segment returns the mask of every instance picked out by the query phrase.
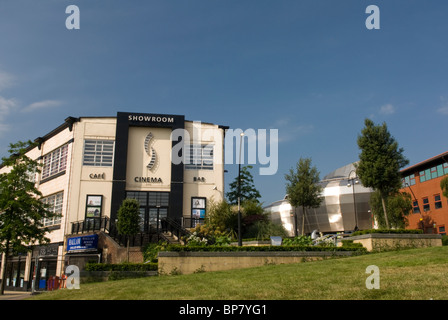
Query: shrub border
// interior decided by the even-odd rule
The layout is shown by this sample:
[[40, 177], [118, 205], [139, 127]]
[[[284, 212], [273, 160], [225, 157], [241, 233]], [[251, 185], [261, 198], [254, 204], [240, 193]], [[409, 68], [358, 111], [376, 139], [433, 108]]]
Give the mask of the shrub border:
[[169, 245], [160, 252], [172, 252], [272, 252], [303, 251], [301, 252], [320, 251], [330, 252], [339, 251], [355, 251], [361, 253], [366, 251], [365, 247], [353, 246], [348, 245], [343, 247], [323, 246], [254, 246], [216, 246], [212, 245], [208, 246], [191, 246], [173, 245]]
[[96, 263], [88, 262], [85, 267], [85, 271], [153, 271], [158, 269], [158, 264], [153, 262], [143, 263], [128, 263], [112, 264], [100, 263]]
[[356, 236], [368, 234], [419, 234], [423, 234], [423, 230], [419, 229], [368, 229], [366, 230], [356, 231], [351, 234], [351, 236]]

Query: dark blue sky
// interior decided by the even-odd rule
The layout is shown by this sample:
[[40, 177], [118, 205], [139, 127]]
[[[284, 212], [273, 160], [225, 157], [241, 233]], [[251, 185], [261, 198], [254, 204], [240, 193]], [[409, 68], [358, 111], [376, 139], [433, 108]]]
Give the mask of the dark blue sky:
[[[448, 31], [448, 2], [440, 0], [425, 1], [421, 0], [293, 0], [164, 0], [154, 1], [132, 0], [87, 0], [83, 1], [41, 0], [0, 0], [0, 151], [5, 156], [7, 144], [20, 140], [34, 139], [45, 134], [63, 122], [67, 116], [115, 116], [117, 111], [182, 114], [188, 119], [227, 125], [232, 128], [279, 129], [279, 168], [274, 176], [258, 176], [258, 170], [252, 170], [265, 204], [283, 197], [285, 188], [284, 174], [302, 157], [310, 157], [322, 176], [359, 158], [356, 139], [367, 116], [377, 123], [385, 121], [412, 164], [448, 150], [446, 125], [448, 118]], [[69, 30], [65, 27], [66, 7], [73, 4], [80, 8], [80, 30]], [[380, 30], [367, 30], [365, 8], [372, 3], [380, 8]], [[228, 165], [227, 183], [234, 179], [238, 168]]]

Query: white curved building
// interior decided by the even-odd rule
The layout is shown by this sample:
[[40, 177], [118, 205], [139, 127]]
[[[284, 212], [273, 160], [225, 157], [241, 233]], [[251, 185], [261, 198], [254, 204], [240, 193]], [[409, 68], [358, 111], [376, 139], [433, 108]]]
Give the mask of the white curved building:
[[304, 219], [304, 230], [305, 234], [310, 234], [313, 230], [317, 230], [322, 233], [348, 232], [357, 229], [369, 229], [373, 227], [369, 203], [370, 195], [374, 191], [361, 185], [356, 175], [354, 164], [349, 164], [326, 175], [320, 182], [323, 188], [322, 195], [324, 199], [320, 207], [313, 209], [307, 209], [304, 218], [302, 208], [292, 208], [287, 199], [287, 195], [281, 200], [274, 202], [266, 207], [265, 210], [270, 213], [272, 221], [282, 224], [291, 236], [295, 235], [294, 229], [297, 225], [297, 234], [301, 234], [303, 217]]

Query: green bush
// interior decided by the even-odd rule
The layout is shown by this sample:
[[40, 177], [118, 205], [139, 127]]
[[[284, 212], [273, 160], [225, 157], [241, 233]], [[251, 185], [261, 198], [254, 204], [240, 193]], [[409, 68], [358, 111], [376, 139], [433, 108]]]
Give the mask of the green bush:
[[312, 245], [312, 241], [311, 237], [307, 236], [298, 236], [296, 237], [283, 239], [283, 245], [288, 245], [293, 246], [291, 245], [303, 246]]
[[90, 262], [86, 264], [85, 269], [87, 271], [127, 271], [131, 272], [138, 271], [153, 271], [158, 269], [158, 264], [153, 262], [147, 263], [125, 263], [115, 264], [95, 263]]
[[352, 236], [362, 235], [367, 234], [377, 233], [394, 234], [422, 234], [423, 232], [422, 230], [418, 229], [366, 229], [368, 230], [357, 231], [352, 234]]
[[448, 237], [447, 235], [443, 235], [442, 238], [442, 244], [443, 246], [447, 246], [448, 244]]
[[207, 246], [192, 246], [172, 245], [168, 245], [163, 251], [182, 252], [253, 252], [258, 251], [258, 252], [281, 251], [353, 251], [364, 252], [366, 251], [364, 247], [352, 246], [339, 247], [315, 246], [301, 246], [293, 245], [271, 246], [213, 246], [215, 245]]
[[268, 221], [259, 220], [250, 225], [247, 229], [244, 235], [244, 238], [254, 238], [257, 240], [270, 239], [270, 236], [278, 236], [285, 237], [287, 236], [287, 232], [282, 225], [278, 224]]
[[158, 243], [149, 243], [143, 250], [143, 257], [144, 261], [148, 261], [150, 262], [157, 263], [158, 259], [158, 252], [164, 248], [168, 243], [166, 242], [160, 242]]
[[353, 240], [341, 240], [342, 244], [342, 247], [358, 248], [362, 248], [364, 246], [360, 243], [354, 243]]

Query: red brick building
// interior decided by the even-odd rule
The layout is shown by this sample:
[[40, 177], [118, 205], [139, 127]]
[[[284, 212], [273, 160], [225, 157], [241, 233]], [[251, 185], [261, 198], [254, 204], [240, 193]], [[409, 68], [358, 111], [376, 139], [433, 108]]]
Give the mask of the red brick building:
[[447, 198], [443, 196], [440, 184], [441, 180], [448, 174], [448, 151], [411, 166], [402, 170], [403, 188], [400, 190], [410, 194], [412, 198], [413, 206], [412, 212], [408, 215], [408, 229], [423, 229], [424, 233], [431, 233], [445, 235], [448, 227], [448, 203]]

